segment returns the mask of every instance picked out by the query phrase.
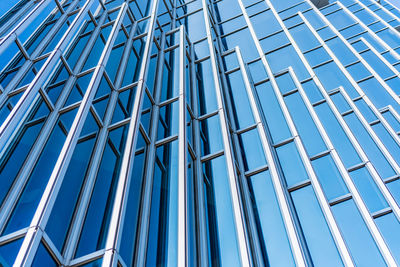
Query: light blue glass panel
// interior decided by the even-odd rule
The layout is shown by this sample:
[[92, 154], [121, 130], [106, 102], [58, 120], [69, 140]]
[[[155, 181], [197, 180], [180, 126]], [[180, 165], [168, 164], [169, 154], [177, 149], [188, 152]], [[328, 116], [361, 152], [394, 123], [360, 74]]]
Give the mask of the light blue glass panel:
[[200, 123], [200, 127], [204, 137], [201, 140], [202, 148], [201, 146], [202, 155], [206, 155], [217, 152], [218, 151], [223, 149], [220, 121], [218, 115], [209, 118], [201, 121]]
[[326, 43], [335, 55], [340, 61], [344, 65], [346, 65], [356, 61], [358, 59], [343, 42], [339, 37], [337, 37], [327, 41]]
[[323, 103], [315, 107], [316, 112], [326, 131], [330, 139], [338, 153], [345, 166], [348, 168], [360, 163], [361, 163], [361, 159], [358, 155], [353, 145], [352, 144], [327, 103]]
[[198, 95], [200, 114], [204, 114], [208, 113], [217, 109], [217, 103], [214, 82], [212, 68], [210, 59], [207, 59], [196, 65], [197, 81], [198, 92], [199, 96]]
[[341, 29], [352, 24], [356, 22], [354, 19], [353, 19], [347, 14], [343, 10], [339, 10], [339, 11], [332, 13], [326, 16], [336, 28], [340, 30]]
[[358, 191], [361, 195], [370, 212], [373, 213], [385, 208], [389, 206], [388, 205], [381, 192], [368, 171], [364, 166], [363, 168], [352, 171], [350, 175], [357, 188]]
[[259, 229], [257, 230], [260, 232], [259, 237], [263, 245], [262, 247], [265, 251], [268, 263], [272, 266], [295, 266], [295, 264], [281, 213], [279, 207], [269, 171], [268, 171], [252, 176], [248, 180], [250, 190], [253, 196], [252, 200], [254, 201], [253, 207]]
[[400, 225], [398, 220], [394, 214], [393, 213], [389, 213], [389, 214], [379, 217], [375, 220], [376, 223], [384, 238], [398, 265], [400, 264]]
[[394, 116], [391, 112], [386, 112], [382, 114], [383, 116], [393, 129], [394, 131], [399, 132], [400, 132], [400, 123]]
[[294, 204], [306, 241], [314, 266], [340, 266], [343, 264], [341, 260], [333, 239], [323, 214], [311, 186], [307, 186], [307, 187], [299, 189], [291, 193]]
[[360, 54], [365, 60], [374, 70], [379, 75], [384, 79], [389, 77], [395, 75], [393, 71], [392, 72], [388, 66], [373, 52], [373, 51], [369, 50]]
[[[281, 30], [281, 27], [276, 19], [273, 15], [272, 11], [270, 10], [269, 10], [255, 16], [250, 19], [257, 36], [259, 39], [266, 36]], [[266, 28], [265, 25], [269, 25]]]
[[332, 59], [323, 47], [321, 47], [316, 49], [315, 49], [304, 54], [308, 63], [309, 63], [311, 67], [321, 64], [330, 60], [332, 60]]
[[326, 156], [316, 159], [312, 161], [312, 165], [314, 169], [318, 179], [321, 184], [326, 196], [328, 201], [333, 199], [344, 195], [348, 193], [348, 190], [338, 169], [334, 161], [333, 160], [331, 155], [326, 155]]
[[292, 67], [298, 78], [301, 81], [309, 77], [310, 75], [302, 62], [292, 46], [290, 45], [273, 52], [266, 55], [267, 60], [273, 72], [276, 73], [283, 70], [288, 68], [290, 66]]
[[351, 130], [357, 139], [360, 144], [382, 179], [390, 177], [395, 174], [393, 168], [391, 167], [386, 159], [364, 127], [358, 119], [354, 113], [352, 113], [344, 117]]
[[370, 71], [365, 67], [363, 63], [359, 62], [359, 63], [354, 64], [346, 68], [355, 81], [358, 81], [368, 77], [372, 75]]
[[336, 89], [340, 86], [344, 87], [347, 93], [353, 98], [359, 96], [355, 89], [350, 82], [343, 73], [333, 61], [329, 63], [325, 64], [314, 69], [317, 76], [319, 78], [325, 89], [328, 93], [330, 90]]
[[[232, 198], [230, 192], [230, 187], [226, 164], [226, 160], [225, 156], [222, 156], [207, 162], [203, 166], [203, 172], [208, 179], [210, 184], [206, 189], [206, 194], [208, 215], [208, 225], [210, 233], [210, 239], [218, 243], [211, 243], [212, 250], [219, 250], [214, 252], [220, 255], [217, 261], [221, 267], [229, 267], [240, 266], [238, 244], [232, 204]], [[216, 231], [211, 231], [212, 228]]]
[[311, 49], [316, 47], [320, 45], [319, 41], [316, 38], [305, 24], [301, 24], [291, 29], [290, 28], [290, 33], [299, 47], [303, 52]]
[[299, 153], [294, 142], [289, 143], [281, 146], [276, 149], [279, 161], [281, 167], [286, 180], [287, 186], [290, 187], [298, 183], [308, 179], [308, 175], [303, 164]]
[[302, 83], [302, 87], [306, 94], [310, 102], [313, 103], [317, 102], [323, 99], [324, 98], [322, 94], [316, 84], [313, 80], [312, 80]]
[[239, 141], [241, 146], [242, 152], [242, 156], [244, 159], [245, 166], [245, 170], [251, 170], [262, 166], [266, 164], [266, 162], [263, 149], [257, 129], [252, 130], [244, 133], [239, 136]]
[[284, 116], [280, 107], [277, 99], [272, 87], [271, 86], [270, 82], [266, 82], [256, 87], [258, 95], [262, 108], [263, 113], [267, 123], [268, 128], [271, 133], [274, 143], [277, 143], [290, 137], [291, 137], [291, 134], [285, 120]]
[[295, 93], [285, 97], [285, 101], [295, 125], [305, 147], [307, 152], [310, 157], [322, 152], [326, 150], [327, 148], [315, 124], [299, 93]]
[[377, 123], [372, 126], [373, 129], [386, 148], [397, 163], [400, 164], [400, 148], [399, 146], [393, 137], [389, 134], [388, 130], [384, 127], [382, 123]]
[[249, 100], [247, 94], [242, 75], [240, 71], [235, 72], [228, 75], [228, 83], [231, 90], [230, 92], [235, 111], [234, 114], [235, 121], [238, 128], [244, 128], [254, 123], [254, 119], [252, 113]]
[[386, 266], [375, 242], [369, 232], [367, 227], [352, 199], [332, 206], [332, 210], [334, 215], [352, 256], [356, 266]]

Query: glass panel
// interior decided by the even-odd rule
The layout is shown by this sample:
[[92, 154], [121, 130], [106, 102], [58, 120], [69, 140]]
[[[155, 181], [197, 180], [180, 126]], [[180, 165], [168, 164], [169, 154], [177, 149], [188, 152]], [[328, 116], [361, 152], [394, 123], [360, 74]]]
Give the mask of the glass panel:
[[[322, 212], [311, 186], [307, 186], [307, 187], [299, 189], [291, 193], [291, 194], [302, 229], [304, 235], [307, 243], [307, 246], [311, 255], [312, 260], [315, 266], [339, 266], [343, 265], [335, 244]], [[325, 244], [322, 247], [321, 244]]]
[[266, 164], [266, 162], [263, 149], [257, 129], [252, 130], [244, 133], [239, 136], [239, 140], [241, 148], [243, 158], [244, 158], [245, 171], [254, 169], [262, 166]]
[[370, 174], [365, 167], [364, 168], [358, 169], [351, 172], [350, 171], [350, 175], [366, 205], [371, 213], [373, 213], [385, 208], [389, 206], [388, 205], [381, 192], [376, 184]]
[[300, 155], [297, 150], [295, 143], [292, 142], [276, 148], [276, 150], [279, 160], [281, 166], [286, 180], [287, 186], [290, 187], [298, 183], [308, 179], [308, 175], [302, 162]]
[[295, 264], [291, 250], [285, 227], [278, 203], [269, 171], [267, 171], [253, 176], [248, 179], [249, 186], [252, 196], [254, 214], [256, 215], [256, 218], [260, 241], [261, 241], [265, 259], [272, 266], [295, 266]]
[[386, 266], [381, 255], [364, 222], [352, 199], [332, 206], [332, 210], [338, 224], [352, 256], [356, 266]]
[[375, 221], [389, 247], [389, 248], [397, 263], [398, 264], [400, 264], [400, 226], [399, 222], [396, 217], [393, 213], [391, 213], [377, 218]]
[[348, 193], [348, 190], [336, 165], [330, 154], [326, 156], [322, 157], [312, 161], [313, 166], [316, 174], [321, 184], [326, 196], [328, 201], [333, 199], [344, 195]]
[[42, 242], [41, 242], [34, 258], [31, 266], [35, 267], [35, 266], [39, 267], [43, 266], [50, 267], [54, 266], [57, 267], [58, 265], [52, 257], [47, 249]]
[[211, 261], [222, 267], [228, 267], [240, 266], [240, 263], [236, 230], [232, 204], [231, 199], [229, 179], [225, 160], [225, 156], [222, 156], [207, 162], [203, 164], [203, 172], [204, 176], [207, 211], [209, 242], [209, 246]]
[[24, 239], [20, 237], [20, 239], [5, 244], [0, 246], [0, 266], [9, 267], [7, 266], [12, 266], [18, 253]]

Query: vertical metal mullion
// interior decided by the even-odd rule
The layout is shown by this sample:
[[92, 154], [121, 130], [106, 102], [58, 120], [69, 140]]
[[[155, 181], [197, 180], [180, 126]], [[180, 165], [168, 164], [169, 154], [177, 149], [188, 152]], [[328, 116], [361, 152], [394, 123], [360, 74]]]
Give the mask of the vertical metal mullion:
[[[246, 240], [249, 250], [250, 257], [252, 260], [254, 266], [264, 266], [263, 252], [262, 252], [257, 230], [257, 226], [255, 220], [249, 188], [245, 174], [244, 165], [242, 157], [238, 156], [236, 158], [239, 171], [238, 178], [238, 182], [241, 192], [242, 200], [240, 197], [242, 210], [246, 224], [247, 235], [250, 237]], [[227, 111], [228, 109], [227, 115], [229, 118], [230, 126], [236, 131], [235, 121], [233, 114], [234, 110], [232, 102], [229, 95], [226, 76], [220, 72], [221, 80], [223, 84], [222, 89], [227, 97], [225, 98]], [[231, 139], [234, 145], [233, 148], [236, 155], [241, 155], [239, 141], [238, 133], [231, 133]], [[217, 45], [218, 51], [223, 51], [221, 38], [217, 38]], [[219, 53], [217, 59], [221, 67], [222, 64], [222, 59]], [[217, 26], [215, 30], [218, 36], [221, 36], [220, 30]], [[243, 79], [248, 79], [246, 72], [242, 72]]]
[[[85, 186], [83, 190], [82, 195], [74, 220], [72, 224], [65, 251], [66, 266], [71, 261], [79, 239], [80, 232], [83, 226], [84, 220], [91, 197], [102, 158], [107, 141], [108, 133], [109, 133], [108, 128], [111, 125], [114, 109], [117, 103], [119, 93], [117, 90], [113, 90], [110, 95], [110, 97], [104, 117], [103, 127], [99, 131], [90, 164], [87, 172]], [[135, 22], [130, 31], [128, 39], [126, 42], [120, 65], [115, 82], [115, 89], [120, 89], [123, 78], [127, 68], [128, 58], [132, 50], [133, 38], [136, 32], [137, 26], [137, 22]]]
[[39, 72], [35, 77], [17, 103], [0, 128], [0, 150], [3, 150], [5, 145], [15, 133], [17, 128], [36, 96], [38, 91], [59, 62], [60, 57], [71, 40], [76, 30], [80, 25], [91, 5], [93, 4], [94, 0], [89, 0], [81, 10], [73, 22], [56, 47], [48, 58]]
[[163, 73], [163, 67], [165, 63], [164, 51], [166, 40], [165, 34], [163, 32], [161, 36], [160, 46], [161, 48], [158, 55], [157, 70], [157, 76], [154, 88], [155, 100], [155, 104], [152, 109], [150, 133], [150, 144], [148, 144], [148, 149], [146, 150], [145, 171], [143, 175], [143, 191], [141, 199], [142, 206], [141, 211], [140, 220], [138, 224], [139, 234], [137, 240], [137, 252], [135, 256], [135, 265], [144, 267], [146, 259], [149, 225], [151, 204], [154, 170], [156, 162], [156, 143], [160, 109], [159, 105], [161, 96]]
[[15, 262], [16, 265], [30, 265], [34, 257], [42, 235], [55, 201], [71, 159], [84, 123], [86, 119], [93, 100], [94, 96], [102, 78], [105, 70], [105, 65], [110, 55], [113, 44], [116, 39], [128, 6], [125, 2], [122, 6], [104, 49], [100, 59], [99, 64], [96, 68], [76, 115], [51, 175], [29, 228]]
[[[13, 208], [19, 195], [21, 194], [27, 179], [38, 159], [41, 152], [42, 151], [51, 132], [58, 119], [60, 110], [64, 104], [77, 79], [77, 76], [70, 76], [65, 85], [53, 110], [48, 117], [44, 125], [27, 158], [25, 163], [19, 172], [15, 183], [11, 192], [2, 206], [0, 214], [0, 230], [5, 227], [5, 223]], [[106, 18], [106, 13], [104, 13], [102, 17], [99, 18], [99, 25], [95, 28], [86, 48], [83, 50], [80, 61], [77, 64], [77, 69], [82, 68], [85, 60], [92, 48], [100, 31], [100, 27]], [[11, 138], [5, 147], [7, 148], [12, 142], [14, 138]], [[7, 150], [5, 149], [1, 152], [0, 156], [3, 157]], [[21, 125], [22, 126], [26, 119], [21, 119]], [[26, 116], [31, 112], [27, 111]], [[38, 95], [35, 99], [38, 100]], [[30, 110], [34, 107], [31, 106]], [[16, 130], [17, 133], [20, 130]]]
[[[365, 222], [380, 250], [384, 259], [389, 266], [396, 266], [395, 261], [389, 250], [389, 249], [377, 227], [377, 226], [370, 215], [366, 206], [351, 178], [348, 173], [340, 159], [337, 153], [333, 153], [336, 162], [351, 193], [352, 193], [357, 206], [359, 209]], [[322, 84], [317, 77], [310, 65], [305, 58], [297, 44], [272, 5], [269, 0], [264, 0], [270, 7], [273, 14], [276, 19], [282, 28], [290, 42], [306, 68], [311, 75], [315, 80], [322, 94], [325, 98], [328, 103], [330, 103], [332, 110], [337, 110], [333, 103], [327, 94], [326, 90], [321, 89], [323, 88]], [[349, 76], [349, 80], [356, 87], [358, 86], [353, 79]], [[342, 121], [341, 125], [347, 126], [341, 117], [337, 119]], [[342, 66], [341, 70], [345, 73], [346, 70]]]
[[17, 73], [3, 90], [3, 94], [0, 95], [0, 106], [3, 106], [9, 98], [8, 93], [15, 89], [23, 78], [25, 74], [29, 71], [34, 64], [33, 61], [44, 49], [46, 45], [50, 42], [61, 26], [64, 24], [68, 17], [68, 13], [72, 11], [76, 6], [79, 2], [79, 0], [74, 0], [72, 4], [69, 7], [66, 13], [63, 14], [57, 21], [50, 31], [46, 35], [46, 37], [42, 40], [38, 46], [34, 51], [30, 57], [26, 61], [17, 72]]
[[[250, 238], [249, 242], [252, 247], [252, 257], [254, 262], [254, 266], [265, 266], [263, 256], [263, 254], [258, 236], [257, 226], [255, 220], [255, 216], [253, 210], [251, 197], [249, 188], [247, 183], [247, 179], [252, 179], [245, 176], [244, 173], [245, 173], [243, 159], [239, 156], [237, 160], [238, 162], [240, 174], [240, 183], [243, 190], [243, 200], [247, 216]], [[235, 46], [235, 52], [238, 59], [239, 66], [242, 77], [246, 88], [246, 93], [250, 89], [246, 87], [250, 85], [250, 79], [246, 70], [245, 64], [241, 55], [240, 48]], [[233, 142], [235, 143], [235, 147], [239, 150], [239, 138], [236, 132], [233, 137]], [[231, 101], [227, 100], [227, 101], [230, 108], [233, 112]], [[233, 123], [234, 120], [231, 114], [230, 118]], [[240, 155], [240, 150], [235, 152]], [[252, 111], [255, 120], [255, 116], [256, 117]], [[248, 95], [248, 96], [250, 100], [250, 96]]]
[[183, 24], [180, 28], [179, 37], [180, 37], [179, 58], [179, 123], [178, 146], [178, 158], [179, 162], [178, 169], [178, 245], [178, 259], [177, 266], [182, 267], [187, 266], [187, 250], [188, 252], [187, 243], [187, 214], [186, 210], [187, 206], [187, 194], [186, 190], [187, 180], [187, 155], [186, 122], [186, 90], [185, 85], [186, 57], [185, 32]]
[[202, 4], [206, 29], [208, 46], [210, 53], [210, 57], [217, 100], [218, 108], [218, 115], [220, 119], [224, 149], [226, 159], [228, 175], [234, 218], [234, 223], [236, 227], [239, 252], [242, 266], [246, 267], [251, 266], [249, 255], [249, 251], [246, 240], [246, 234], [244, 218], [240, 205], [240, 194], [237, 182], [237, 178], [231, 141], [229, 137], [229, 132], [226, 112], [224, 109], [223, 94], [221, 86], [219, 82], [216, 54], [213, 43], [210, 24], [210, 19], [206, 0], [202, 0]]
[[[148, 30], [146, 43], [145, 45], [142, 64], [139, 76], [138, 84], [134, 100], [127, 136], [126, 143], [122, 157], [121, 167], [116, 190], [115, 198], [112, 210], [108, 233], [106, 241], [106, 249], [102, 265], [104, 267], [117, 265], [117, 260], [115, 248], [122, 231], [122, 220], [126, 211], [127, 199], [127, 194], [132, 174], [136, 148], [137, 138], [140, 121], [142, 105], [146, 87], [145, 83], [148, 70], [148, 65], [151, 54], [151, 49], [153, 41], [156, 17], [159, 0], [154, 0], [151, 13]], [[139, 247], [137, 250], [138, 251], [144, 248]]]
[[206, 210], [204, 196], [204, 181], [202, 169], [201, 156], [201, 150], [200, 123], [198, 119], [199, 115], [198, 99], [198, 95], [196, 89], [196, 77], [197, 73], [195, 65], [195, 59], [194, 48], [192, 45], [191, 54], [191, 66], [192, 70], [191, 77], [192, 79], [191, 84], [193, 100], [192, 101], [193, 110], [195, 117], [193, 121], [194, 141], [194, 147], [196, 155], [195, 163], [195, 176], [195, 194], [197, 206], [195, 211], [196, 215], [197, 235], [196, 233], [198, 248], [198, 266], [203, 267], [209, 266], [208, 255], [207, 235], [207, 231]]
[[[278, 201], [291, 247], [293, 252], [295, 261], [298, 266], [306, 266], [308, 256], [306, 251], [302, 248], [300, 239], [294, 216], [292, 213], [289, 201], [289, 196], [286, 189], [279, 170], [279, 162], [274, 152], [270, 135], [265, 122], [262, 121], [261, 107], [257, 100], [256, 94], [253, 90], [248, 90], [248, 92], [254, 116], [258, 125], [259, 133], [262, 139], [263, 147], [269, 166], [274, 187], [274, 190], [277, 195]], [[270, 79], [272, 87], [278, 87], [273, 75], [271, 68], [270, 68], [252, 25], [246, 11], [242, 1], [238, 0], [241, 9], [249, 30], [261, 59], [264, 66]]]

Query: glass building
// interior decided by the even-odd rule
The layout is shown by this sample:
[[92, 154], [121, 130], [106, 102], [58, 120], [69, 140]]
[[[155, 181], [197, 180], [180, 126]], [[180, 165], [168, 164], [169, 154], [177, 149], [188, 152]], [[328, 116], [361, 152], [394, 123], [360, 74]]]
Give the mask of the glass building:
[[260, 266], [400, 266], [400, 9], [384, 0], [32, 0], [0, 0], [0, 266], [169, 266], [211, 266], [215, 267]]

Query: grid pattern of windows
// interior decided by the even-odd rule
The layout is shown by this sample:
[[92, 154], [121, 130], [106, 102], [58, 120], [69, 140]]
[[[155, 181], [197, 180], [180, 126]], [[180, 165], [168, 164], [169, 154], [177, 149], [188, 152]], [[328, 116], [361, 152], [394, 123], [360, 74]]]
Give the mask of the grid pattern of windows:
[[0, 266], [217, 266], [400, 266], [400, 9], [385, 0], [39, 0], [13, 0], [0, 2]]

